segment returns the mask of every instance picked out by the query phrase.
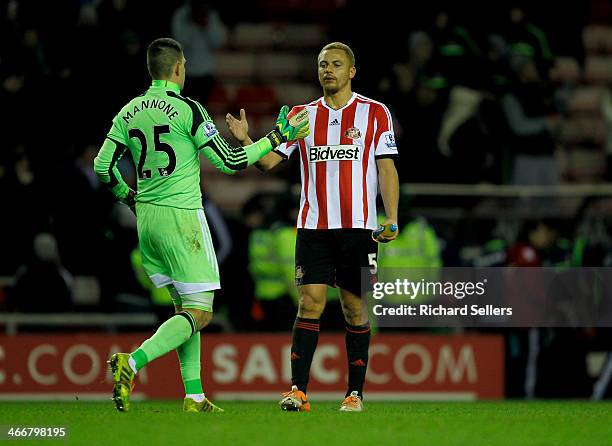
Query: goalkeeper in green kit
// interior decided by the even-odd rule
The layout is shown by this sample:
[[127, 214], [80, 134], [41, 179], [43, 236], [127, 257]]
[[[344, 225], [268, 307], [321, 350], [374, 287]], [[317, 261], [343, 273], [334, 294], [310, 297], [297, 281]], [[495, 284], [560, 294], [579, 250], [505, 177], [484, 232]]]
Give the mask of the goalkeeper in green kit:
[[[308, 118], [303, 116], [287, 119], [288, 107], [282, 107], [274, 129], [255, 143], [242, 147], [231, 147], [218, 132], [208, 113], [199, 103], [180, 94], [185, 78], [185, 60], [180, 43], [167, 37], [152, 41], [147, 52], [147, 65], [153, 83], [144, 94], [134, 98], [118, 113], [94, 163], [95, 173], [118, 199], [132, 208], [136, 214], [139, 240], [145, 270], [156, 287], [169, 287], [177, 313], [161, 325], [156, 332], [133, 352], [114, 354], [109, 361], [113, 376], [113, 400], [118, 411], [127, 411], [130, 407], [130, 395], [137, 372], [151, 361], [173, 350], [177, 351], [186, 395], [183, 408], [187, 412], [215, 412], [222, 411], [205, 397], [200, 378], [200, 330], [212, 320], [214, 290], [220, 288], [219, 272], [211, 237], [202, 206], [199, 153], [203, 153], [218, 169], [227, 174], [232, 174], [249, 166], [284, 142], [305, 137], [309, 132]], [[117, 163], [127, 149], [131, 152], [137, 171], [137, 191], [131, 190], [119, 174]]]

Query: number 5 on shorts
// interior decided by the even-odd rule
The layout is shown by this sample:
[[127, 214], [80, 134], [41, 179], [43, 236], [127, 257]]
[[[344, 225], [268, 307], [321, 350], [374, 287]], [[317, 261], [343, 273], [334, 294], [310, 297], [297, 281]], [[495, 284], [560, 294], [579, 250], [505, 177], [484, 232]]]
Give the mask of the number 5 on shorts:
[[370, 273], [372, 274], [376, 274], [377, 272], [377, 260], [376, 258], [377, 254], [375, 253], [371, 253], [369, 254], [368, 255], [368, 263], [371, 267], [372, 265], [374, 267], [370, 269]]

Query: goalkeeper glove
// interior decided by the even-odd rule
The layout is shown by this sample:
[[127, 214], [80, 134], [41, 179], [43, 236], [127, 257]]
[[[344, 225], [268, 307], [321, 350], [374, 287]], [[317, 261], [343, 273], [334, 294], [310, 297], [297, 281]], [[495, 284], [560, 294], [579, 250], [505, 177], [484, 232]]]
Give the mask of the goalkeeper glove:
[[380, 225], [376, 230], [372, 231], [372, 236], [373, 240], [379, 243], [387, 243], [391, 241], [388, 237], [392, 237], [396, 232], [397, 234], [398, 229], [397, 224], [392, 224]]
[[309, 135], [310, 131], [308, 115], [308, 110], [305, 109], [294, 115], [289, 118], [289, 107], [285, 105], [281, 109], [277, 119], [275, 128], [265, 136], [270, 140], [273, 147], [276, 147], [288, 141], [293, 141], [307, 137]]
[[130, 188], [129, 187], [127, 195], [122, 199], [120, 201], [128, 206], [133, 213], [136, 214], [135, 207], [136, 202], [135, 198], [137, 194], [138, 193]]

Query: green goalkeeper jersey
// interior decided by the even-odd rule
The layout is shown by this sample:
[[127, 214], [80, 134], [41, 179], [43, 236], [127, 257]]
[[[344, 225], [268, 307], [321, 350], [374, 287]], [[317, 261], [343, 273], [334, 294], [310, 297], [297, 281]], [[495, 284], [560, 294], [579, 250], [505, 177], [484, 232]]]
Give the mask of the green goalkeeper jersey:
[[154, 80], [151, 86], [144, 94], [133, 99], [114, 117], [112, 126], [102, 147], [94, 162], [94, 167], [98, 176], [120, 200], [126, 199], [130, 189], [118, 172], [117, 163], [128, 149], [131, 153], [137, 172], [137, 190], [136, 201], [186, 209], [202, 209], [199, 154], [200, 150], [223, 173], [232, 174], [252, 164], [272, 149], [272, 145], [268, 138], [263, 138], [250, 146], [231, 148], [219, 133], [207, 112], [197, 101], [181, 96], [179, 86], [171, 81]]

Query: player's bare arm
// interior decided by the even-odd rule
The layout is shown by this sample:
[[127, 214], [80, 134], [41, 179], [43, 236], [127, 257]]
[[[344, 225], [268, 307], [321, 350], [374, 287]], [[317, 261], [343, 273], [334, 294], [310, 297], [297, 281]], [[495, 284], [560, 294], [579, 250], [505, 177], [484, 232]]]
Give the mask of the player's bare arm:
[[[246, 117], [246, 113], [244, 109], [240, 109], [240, 120], [229, 113], [226, 116], [226, 123], [231, 133], [243, 146], [254, 143], [248, 134], [248, 122]], [[254, 164], [257, 168], [263, 171], [269, 171], [278, 165], [283, 159], [281, 156], [274, 152], [270, 152], [261, 158]]]
[[[216, 168], [227, 174], [233, 174], [255, 163], [271, 151], [287, 141], [307, 137], [310, 132], [308, 119], [304, 119], [305, 113], [289, 117], [289, 106], [283, 106], [280, 111], [274, 128], [264, 137], [253, 143], [233, 149], [216, 130], [213, 137], [199, 147]], [[232, 132], [236, 132], [237, 139], [247, 142], [252, 141], [248, 135], [248, 124], [245, 111], [241, 109], [241, 119], [239, 120], [226, 114], [226, 121]]]
[[255, 165], [261, 170], [266, 172], [271, 170], [283, 161], [283, 157], [275, 152], [270, 152], [260, 159]]
[[[395, 224], [397, 227], [398, 217], [399, 186], [398, 174], [393, 159], [387, 158], [376, 160], [378, 171], [378, 175], [380, 190], [384, 205], [386, 217], [384, 225], [391, 224]], [[389, 241], [395, 239], [399, 233], [399, 230], [392, 235], [384, 238]]]

